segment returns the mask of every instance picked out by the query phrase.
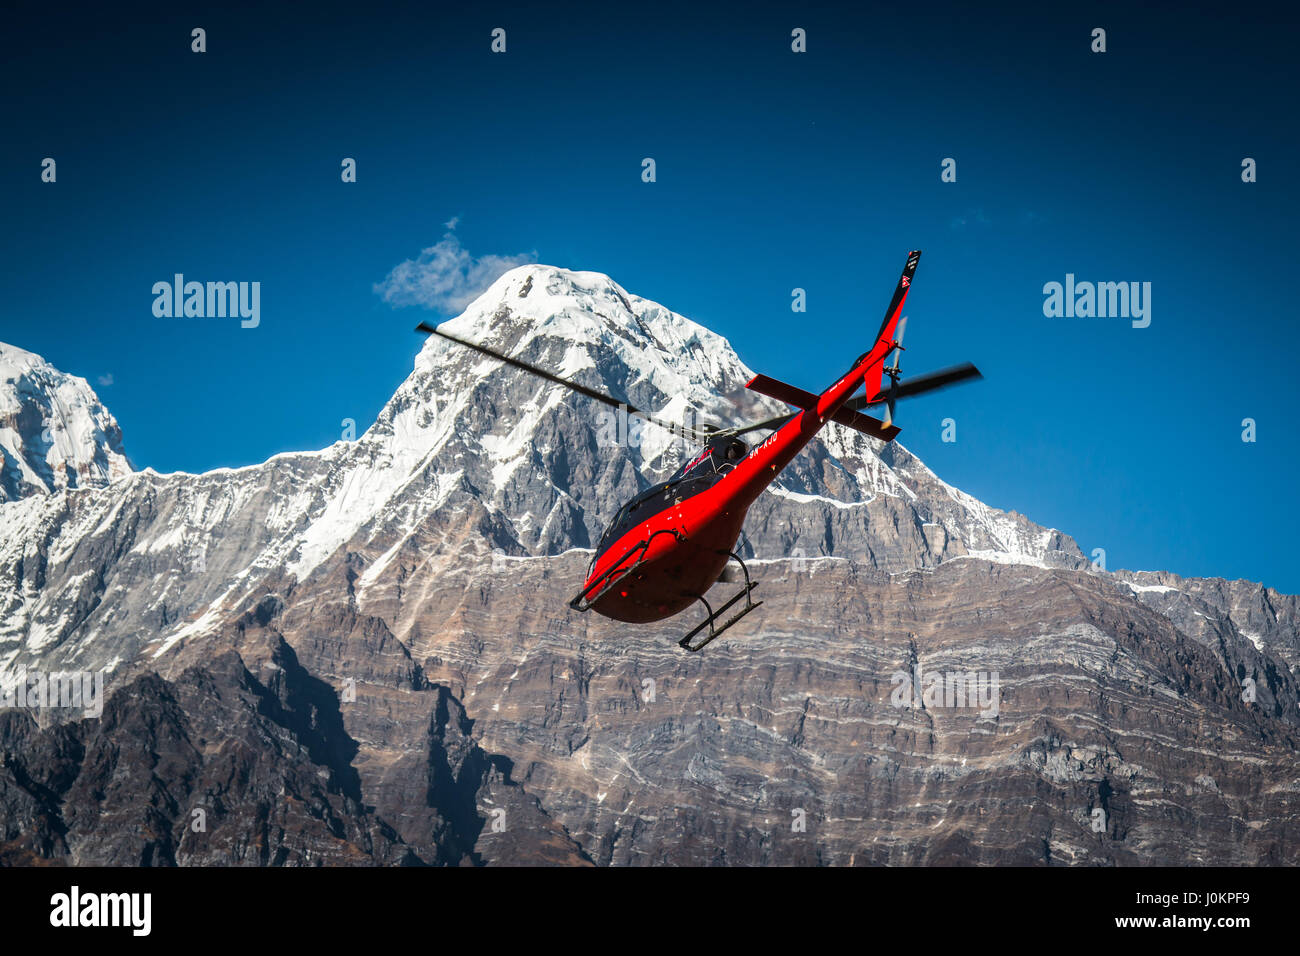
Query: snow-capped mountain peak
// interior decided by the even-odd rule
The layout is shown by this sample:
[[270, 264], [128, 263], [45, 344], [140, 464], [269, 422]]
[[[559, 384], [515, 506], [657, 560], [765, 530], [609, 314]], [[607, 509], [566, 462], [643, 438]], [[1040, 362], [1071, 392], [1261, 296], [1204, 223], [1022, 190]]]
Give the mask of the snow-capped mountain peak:
[[[618, 507], [574, 486], [601, 471], [617, 471], [629, 460], [636, 471], [667, 474], [688, 452], [673, 434], [633, 419], [634, 440], [626, 441], [628, 425], [612, 421], [613, 410], [444, 339], [430, 335], [415, 361], [414, 370], [356, 445], [339, 449], [341, 472], [326, 481], [328, 500], [322, 517], [306, 530], [288, 569], [301, 579], [373, 519], [391, 533], [408, 534], [419, 522], [393, 502], [422, 487], [419, 512], [439, 508], [454, 491], [468, 492], [509, 521], [511, 545], [546, 554], [589, 542], [591, 532]], [[623, 398], [665, 420], [680, 423], [735, 421], [736, 410], [722, 396], [739, 392], [752, 374], [722, 336], [658, 304], [629, 293], [606, 275], [531, 263], [504, 273], [457, 317], [441, 324], [442, 330]], [[749, 404], [769, 415], [782, 408], [757, 395]], [[629, 473], [618, 483], [618, 494], [639, 490]], [[603, 430], [617, 433], [616, 447], [601, 448]], [[573, 458], [587, 456], [581, 478], [573, 474]], [[547, 529], [547, 519], [562, 511], [569, 517]], [[572, 541], [573, 522], [589, 526]]]
[[[39, 495], [0, 507], [0, 670], [53, 656], [62, 662], [128, 660], [145, 650], [156, 657], [222, 624], [272, 586], [341, 572], [354, 576], [356, 601], [364, 609], [408, 585], [477, 566], [491, 553], [514, 558], [554, 556], [591, 546], [622, 503], [672, 472], [693, 450], [673, 434], [437, 336], [427, 338], [412, 371], [362, 436], [316, 451], [277, 455], [260, 465], [196, 475], [141, 472], [88, 496]], [[785, 407], [744, 390], [751, 373], [724, 337], [659, 304], [629, 293], [607, 276], [530, 264], [510, 270], [443, 329], [618, 397], [666, 421], [726, 425], [786, 411]], [[1086, 563], [1070, 538], [977, 502], [943, 483], [904, 449], [831, 425], [750, 509], [742, 551], [761, 560], [827, 556], [855, 560], [887, 572], [924, 569], [968, 555], [1026, 564], [1073, 566]], [[7, 353], [11, 432], [29, 442], [46, 421], [61, 417], [73, 439], [59, 453], [73, 462], [86, 434], [116, 436], [116, 425], [85, 384], [18, 350]], [[86, 482], [127, 470], [115, 443], [102, 442], [102, 458], [85, 451]], [[405, 334], [406, 321], [394, 318], [394, 334]]]
[[[741, 388], [753, 373], [741, 361], [726, 338], [657, 303], [630, 293], [607, 275], [532, 264], [507, 271], [460, 315], [442, 325], [448, 333], [522, 356], [528, 354], [534, 340], [551, 344], [542, 351], [546, 367], [560, 376], [584, 378], [580, 373], [595, 367], [599, 357], [616, 358], [633, 385], [648, 385], [661, 395], [688, 400], [697, 407], [721, 415], [734, 413], [718, 397]], [[417, 363], [417, 369], [444, 369], [448, 351], [458, 348], [431, 337]], [[482, 367], [486, 373], [499, 371], [499, 365], [489, 360]]]
[[133, 471], [122, 449], [122, 435], [118, 424], [85, 379], [61, 372], [35, 353], [0, 342], [0, 501], [9, 501], [35, 494], [48, 494], [67, 488], [102, 486]]

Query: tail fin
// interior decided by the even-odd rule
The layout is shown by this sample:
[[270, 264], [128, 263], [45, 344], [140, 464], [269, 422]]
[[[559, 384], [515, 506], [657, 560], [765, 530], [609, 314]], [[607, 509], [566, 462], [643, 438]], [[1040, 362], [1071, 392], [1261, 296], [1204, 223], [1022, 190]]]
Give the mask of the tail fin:
[[[892, 344], [905, 300], [921, 254], [920, 249], [910, 252], [878, 333], [872, 352], [878, 351], [881, 343]], [[867, 367], [864, 377], [868, 400], [875, 398], [881, 390], [886, 350], [880, 359]]]
[[[818, 427], [830, 419], [885, 441], [890, 441], [900, 431], [897, 427], [858, 413], [859, 409], [875, 401], [880, 394], [886, 360], [897, 344], [895, 337], [904, 302], [920, 257], [920, 251], [911, 251], [875, 341], [870, 350], [859, 357], [848, 372], [822, 393], [817, 395], [760, 374], [755, 376], [746, 387], [814, 413]], [[866, 397], [849, 405], [847, 401], [863, 381], [867, 387]]]
[[[793, 407], [804, 409], [816, 409], [820, 396], [759, 373], [748, 382], [746, 388], [777, 399]], [[898, 427], [885, 424], [846, 406], [838, 408], [829, 419], [887, 442], [892, 440], [900, 431]]]

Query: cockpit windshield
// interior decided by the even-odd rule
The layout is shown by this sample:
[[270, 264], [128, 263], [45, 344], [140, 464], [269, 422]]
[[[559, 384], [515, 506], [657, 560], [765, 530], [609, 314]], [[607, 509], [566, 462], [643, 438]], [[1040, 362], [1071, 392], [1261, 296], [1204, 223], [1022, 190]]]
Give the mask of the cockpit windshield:
[[695, 477], [728, 472], [748, 454], [748, 446], [740, 439], [732, 438], [709, 444], [674, 473], [668, 482], [672, 483], [688, 477]]
[[684, 498], [700, 493], [715, 484], [748, 454], [748, 445], [736, 438], [717, 439], [707, 446], [674, 473], [669, 480], [646, 489], [622, 507], [606, 529], [600, 540], [596, 553], [597, 557], [619, 538], [637, 524], [679, 502]]

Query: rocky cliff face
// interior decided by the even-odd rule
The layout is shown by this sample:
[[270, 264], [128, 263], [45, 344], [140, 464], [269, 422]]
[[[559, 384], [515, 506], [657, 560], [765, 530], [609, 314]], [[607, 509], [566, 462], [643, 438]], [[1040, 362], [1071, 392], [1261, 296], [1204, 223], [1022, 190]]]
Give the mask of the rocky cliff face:
[[[1069, 536], [986, 506], [945, 484], [897, 443], [888, 447], [833, 425], [752, 509], [744, 543], [766, 604], [701, 655], [685, 656], [672, 642], [690, 622], [637, 628], [571, 612], [564, 601], [580, 587], [591, 545], [622, 500], [676, 468], [685, 450], [666, 433], [601, 418], [604, 408], [435, 338], [373, 426], [358, 441], [205, 475], [120, 474], [104, 487], [70, 486], [0, 505], [0, 673], [108, 668], [109, 703], [102, 719], [60, 722], [57, 712], [5, 714], [0, 794], [7, 854], [82, 862], [395, 863], [511, 862], [684, 863], [1070, 862], [1075, 863], [1295, 862], [1299, 641], [1296, 599], [1247, 583], [1093, 571]], [[731, 421], [781, 410], [742, 391], [750, 374], [724, 339], [599, 275], [529, 265], [508, 272], [447, 328], [679, 420]], [[159, 793], [124, 786], [104, 796], [114, 766], [89, 756], [119, 740], [124, 761], [164, 760]], [[164, 805], [143, 843], [132, 815]], [[205, 835], [186, 828], [218, 793]], [[969, 676], [978, 707], [956, 698]]]
[[469, 738], [472, 726], [459, 703], [445, 689], [414, 681], [409, 690], [426, 694], [428, 723], [408, 741], [421, 747], [410, 784], [374, 804], [365, 803], [355, 761], [359, 748], [347, 733], [338, 693], [309, 674], [283, 641], [272, 639], [256, 676], [229, 650], [168, 680], [145, 673], [111, 695], [101, 717], [42, 728], [30, 714], [12, 710], [0, 718], [6, 760], [0, 775], [0, 863], [33, 864], [49, 858], [78, 865], [455, 865], [485, 862], [475, 849], [484, 825], [477, 808], [480, 801], [506, 807], [529, 836], [528, 858], [558, 864], [585, 864], [585, 855], [509, 777], [509, 760], [486, 754]]

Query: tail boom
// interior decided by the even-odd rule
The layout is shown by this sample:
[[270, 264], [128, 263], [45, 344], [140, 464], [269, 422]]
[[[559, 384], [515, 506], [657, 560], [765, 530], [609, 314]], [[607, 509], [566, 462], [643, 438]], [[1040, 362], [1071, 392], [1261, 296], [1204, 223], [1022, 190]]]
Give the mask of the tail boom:
[[[804, 405], [799, 402], [790, 403], [807, 408], [814, 408], [818, 417], [823, 420], [831, 419], [856, 390], [860, 383], [866, 386], [866, 404], [873, 404], [884, 399], [882, 385], [886, 359], [899, 344], [895, 338], [903, 307], [921, 254], [918, 249], [910, 252], [872, 348], [858, 358], [849, 372], [819, 396], [815, 405]], [[793, 388], [776, 382], [787, 390]], [[756, 381], [767, 376], [756, 376]]]
[[802, 410], [755, 448], [733, 470], [726, 480], [739, 485], [738, 499], [747, 507], [829, 421], [835, 421], [885, 441], [891, 441], [901, 430], [844, 406], [861, 385], [866, 383], [868, 396], [873, 398], [880, 395], [885, 360], [897, 345], [894, 335], [920, 255], [920, 251], [911, 251], [872, 348], [855, 362], [851, 370], [818, 396], [761, 374], [746, 384], [748, 388], [775, 398]]
[[895, 337], [905, 301], [921, 254], [920, 250], [913, 250], [909, 255], [877, 335], [875, 344], [872, 349], [860, 362], [868, 401], [872, 402], [881, 396], [885, 360], [896, 345]]

